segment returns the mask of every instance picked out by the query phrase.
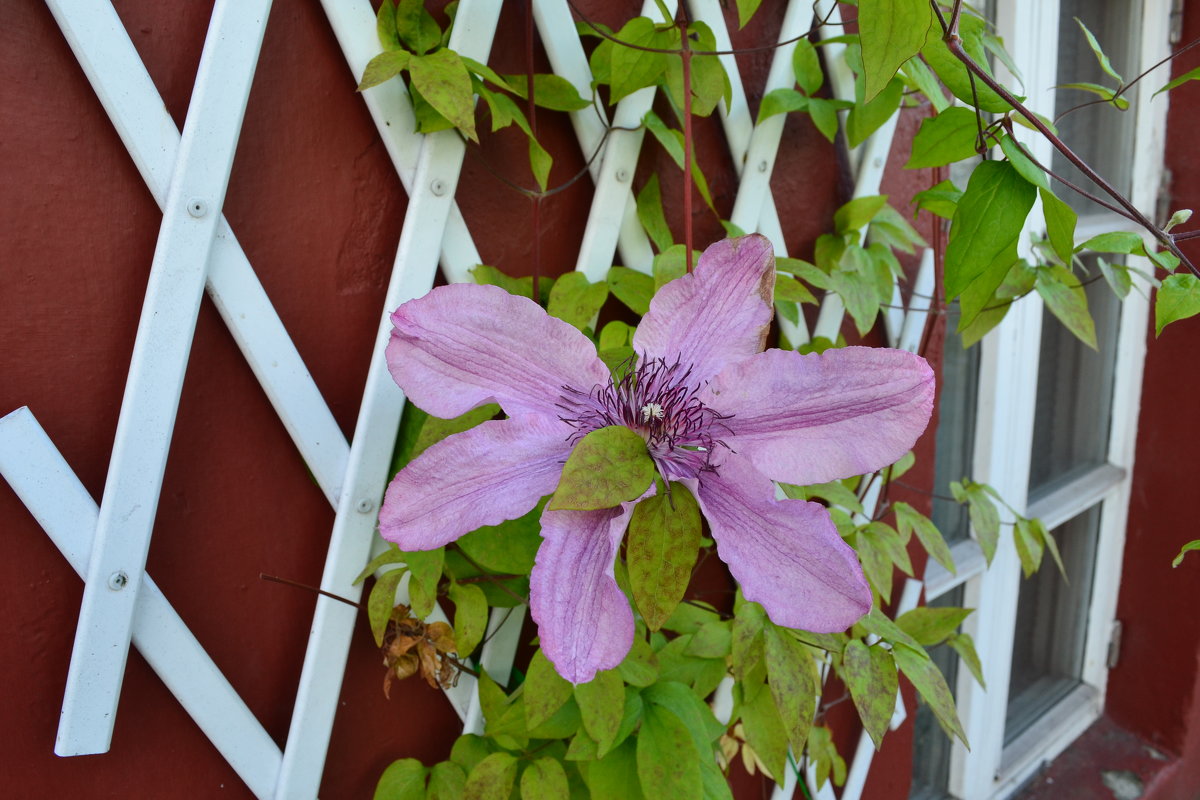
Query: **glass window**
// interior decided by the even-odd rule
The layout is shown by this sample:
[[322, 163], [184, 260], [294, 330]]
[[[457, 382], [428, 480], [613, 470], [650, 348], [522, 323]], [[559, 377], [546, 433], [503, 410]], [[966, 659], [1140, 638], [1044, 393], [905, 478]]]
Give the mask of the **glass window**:
[[[948, 784], [952, 743], [940, 726], [926, 703], [918, 701], [914, 725], [914, 757], [913, 780], [909, 800], [940, 800], [950, 797], [945, 790]], [[952, 692], [956, 684], [960, 660], [955, 652], [945, 644], [929, 649], [929, 655], [942, 672]], [[959, 586], [927, 604], [932, 607], [962, 607], [963, 587]]]
[[969, 524], [967, 508], [949, 498], [949, 483], [971, 475], [978, 390], [978, 375], [981, 344], [964, 350], [960, 337], [952, 332], [958, 321], [958, 305], [955, 301], [947, 318], [947, 331], [944, 342], [941, 382], [939, 389], [935, 460], [935, 493], [931, 517], [949, 544], [969, 538]]
[[1096, 505], [1051, 532], [1059, 545], [1067, 575], [1066, 581], [1046, 554], [1041, 570], [1022, 582], [1019, 597], [1005, 731], [1005, 744], [1010, 743], [1081, 682], [1082, 671], [1101, 505]]
[[[1117, 81], [1102, 70], [1077, 22], [1076, 17], [1093, 33], [1116, 71], [1129, 81], [1137, 74], [1137, 33], [1141, 3], [1130, 0], [1060, 0], [1058, 79], [1061, 84], [1088, 82], [1115, 88]], [[1122, 112], [1093, 93], [1076, 89], [1063, 89], [1057, 93], [1055, 108], [1059, 133], [1080, 157], [1121, 191], [1127, 192], [1131, 183], [1132, 152], [1135, 120], [1131, 114]], [[1056, 151], [1052, 166], [1057, 173], [1089, 191], [1100, 190], [1062, 155]], [[1099, 209], [1095, 204], [1074, 192], [1055, 187], [1056, 193], [1082, 213], [1096, 213]], [[1062, 117], [1067, 110], [1090, 103]], [[1102, 136], [1095, 135], [1095, 131], [1104, 131]]]
[[1095, 322], [1098, 350], [1093, 350], [1078, 339], [1047, 310], [1043, 318], [1034, 430], [1031, 453], [1029, 496], [1030, 502], [1092, 468], [1105, 464], [1111, 418], [1113, 378], [1116, 360], [1116, 345], [1121, 305], [1101, 275], [1093, 255], [1085, 259], [1090, 277], [1083, 277], [1089, 307]]

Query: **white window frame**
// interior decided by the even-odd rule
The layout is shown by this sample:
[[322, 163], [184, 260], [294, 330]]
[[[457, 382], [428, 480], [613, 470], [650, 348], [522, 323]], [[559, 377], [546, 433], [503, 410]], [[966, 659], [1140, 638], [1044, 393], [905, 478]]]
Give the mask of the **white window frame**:
[[[959, 543], [952, 549], [959, 570], [953, 576], [932, 561], [926, 576], [927, 598], [932, 600], [961, 585], [964, 589], [964, 606], [978, 609], [964, 626], [974, 639], [985, 670], [986, 691], [963, 668], [958, 671], [956, 701], [972, 750], [957, 743], [952, 751], [948, 791], [962, 800], [992, 800], [1011, 796], [1045, 763], [1058, 755], [1100, 716], [1104, 707], [1110, 642], [1120, 582], [1149, 313], [1149, 301], [1135, 290], [1123, 304], [1117, 336], [1112, 412], [1106, 463], [1030, 505], [1028, 491], [1043, 307], [1036, 294], [1015, 303], [1004, 322], [982, 341], [972, 478], [993, 485], [1008, 503], [1028, 516], [1040, 516], [1050, 529], [1099, 504], [1100, 515], [1093, 588], [1088, 615], [1081, 684], [1048, 710], [1040, 722], [1005, 746], [1005, 726], [1021, 571], [1010, 531], [1006, 529], [989, 570], [974, 539]], [[1042, 88], [1057, 84], [1059, 0], [999, 0], [996, 27], [1025, 78], [1031, 109], [1053, 117], [1055, 96]], [[1154, 210], [1162, 178], [1166, 108], [1165, 95], [1152, 100], [1144, 83], [1135, 102], [1132, 201], [1138, 208]], [[1135, 75], [1167, 55], [1171, 0], [1142, 0], [1137, 67], [1128, 71]], [[1133, 229], [1127, 221], [1107, 213], [1081, 217], [1076, 242], [1104, 230]], [[1050, 163], [1052, 148], [1047, 142], [1018, 128], [1018, 135], [1042, 163]], [[1029, 218], [1028, 234], [1041, 227], [1040, 200]]]

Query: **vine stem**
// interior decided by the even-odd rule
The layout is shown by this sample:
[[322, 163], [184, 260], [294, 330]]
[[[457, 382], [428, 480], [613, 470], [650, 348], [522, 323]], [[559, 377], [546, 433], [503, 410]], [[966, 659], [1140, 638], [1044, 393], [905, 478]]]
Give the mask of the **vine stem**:
[[693, 139], [691, 74], [692, 52], [690, 48], [688, 25], [686, 17], [679, 22], [681, 37], [681, 50], [680, 55], [682, 63], [684, 147], [683, 184], [684, 239], [686, 258], [686, 272], [691, 274], [693, 267], [693, 256], [692, 201], [693, 188], [692, 175]]
[[[1193, 275], [1200, 277], [1200, 270], [1182, 252], [1170, 234], [1166, 233], [1134, 206], [1132, 202], [1093, 169], [1064, 142], [1038, 117], [1013, 96], [1010, 92], [983, 69], [963, 48], [961, 38], [957, 32], [957, 23], [963, 0], [955, 0], [950, 21], [944, 31], [943, 41], [951, 54], [963, 64], [970, 74], [974, 75], [1019, 113], [1034, 127], [1065, 157], [1115, 201], [1122, 208], [1122, 215], [1144, 228], [1162, 245], [1172, 252]], [[932, 0], [932, 4], [936, 6], [938, 0]]]
[[[526, 62], [527, 114], [532, 136], [536, 141], [538, 133], [535, 97], [534, 30], [534, 20], [532, 0], [526, 0], [526, 28], [525, 32], [526, 46]], [[532, 195], [531, 216], [533, 235], [532, 296], [535, 303], [540, 303], [539, 281], [540, 277], [540, 254], [541, 226], [540, 215], [541, 193]]]

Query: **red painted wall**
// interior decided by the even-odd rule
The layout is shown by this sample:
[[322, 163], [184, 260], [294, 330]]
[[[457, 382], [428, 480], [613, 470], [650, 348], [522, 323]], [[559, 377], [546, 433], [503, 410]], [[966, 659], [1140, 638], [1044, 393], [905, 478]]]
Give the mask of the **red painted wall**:
[[[1117, 615], [1124, 625], [1119, 665], [1109, 674], [1108, 709], [1115, 720], [1175, 755], [1186, 750], [1195, 767], [1200, 767], [1200, 729], [1197, 657], [1200, 650], [1200, 618], [1194, 613], [1200, 585], [1200, 561], [1194, 554], [1173, 570], [1170, 563], [1183, 543], [1200, 536], [1191, 478], [1200, 444], [1200, 424], [1191, 401], [1200, 390], [1200, 373], [1194, 368], [1196, 347], [1200, 346], [1200, 322], [1194, 319], [1172, 325], [1157, 340], [1150, 329], [1126, 547]], [[1200, 156], [1195, 147], [1195, 129], [1200, 120], [1200, 85], [1190, 82], [1170, 92], [1166, 164], [1171, 173], [1171, 208], [1200, 208]], [[1187, 0], [1184, 17], [1183, 44], [1200, 37], [1200, 1]], [[1171, 70], [1175, 76], [1196, 67], [1200, 61], [1194, 51], [1184, 54]], [[1200, 258], [1200, 247], [1185, 242], [1184, 250], [1194, 259]]]
[[[6, 90], [0, 109], [0, 220], [0, 415], [28, 404], [94, 498], [101, 494], [160, 215], [44, 5], [4, 0], [0, 4], [0, 79]], [[274, 4], [224, 211], [344, 432], [351, 433], [406, 201], [317, 0], [294, 0]], [[284, 743], [314, 602], [312, 594], [258, 579], [261, 572], [318, 584], [333, 516], [209, 301], [201, 309], [147, 569], [273, 738]], [[110, 754], [61, 760], [51, 753], [83, 585], [7, 486], [0, 484], [5, 550], [0, 563], [2, 716], [0, 783], [11, 796], [246, 797], [248, 792], [138, 655], [130, 658]], [[382, 671], [364, 622], [355, 634], [322, 790], [324, 797], [366, 797], [386, 764], [402, 755], [440, 761], [458, 732], [457, 720], [441, 694], [413, 681], [394, 687], [390, 703], [381, 694]], [[493, 174], [528, 184], [522, 139], [506, 131], [468, 153], [458, 199], [484, 260], [516, 275], [533, 269], [529, 207]], [[792, 252], [805, 256], [848, 192], [834, 150], [804, 120], [790, 120], [772, 183]], [[184, 116], [212, 4], [125, 0], [117, 8], [177, 124]], [[542, 270], [560, 272], [572, 267], [592, 194], [585, 179], [542, 203]], [[720, 212], [728, 217], [737, 187], [718, 125], [700, 124], [696, 142]], [[491, 64], [503, 73], [523, 70], [523, 3], [506, 8]], [[557, 159], [551, 182], [565, 181], [584, 165], [563, 117], [545, 114], [540, 129]], [[766, 3], [762, 14], [736, 41], [746, 46], [773, 41], [782, 9]], [[888, 184], [899, 196], [929, 185], [930, 174], [889, 171]], [[583, 5], [611, 24], [635, 13], [637, 4], [594, 1]], [[891, 781], [907, 784], [907, 744], [900, 740], [888, 750]], [[662, 154], [649, 154], [643, 166], [661, 169], [666, 197], [678, 197], [676, 173]], [[758, 53], [738, 58], [752, 88], [764, 79], [770, 54]], [[697, 242], [721, 236], [717, 219], [697, 203]], [[669, 220], [681, 230], [680, 206], [669, 199]]]

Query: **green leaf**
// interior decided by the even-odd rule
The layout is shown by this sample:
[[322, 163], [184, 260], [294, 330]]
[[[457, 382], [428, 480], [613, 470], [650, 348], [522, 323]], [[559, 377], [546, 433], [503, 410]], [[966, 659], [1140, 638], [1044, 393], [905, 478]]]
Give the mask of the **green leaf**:
[[395, 595], [397, 587], [406, 570], [402, 569], [394, 569], [384, 573], [377, 579], [369, 595], [367, 609], [369, 622], [377, 647], [381, 647], [389, 618], [396, 604]]
[[1106, 281], [1116, 296], [1123, 301], [1132, 289], [1132, 279], [1129, 267], [1120, 263], [1113, 263], [1097, 256], [1096, 261], [1099, 268]]
[[829, 483], [804, 486], [796, 486], [788, 484], [780, 484], [787, 497], [794, 499], [808, 500], [814, 498], [820, 498], [830, 504], [840, 506], [854, 513], [865, 513], [863, 508], [856, 494], [841, 481], [834, 481]]
[[656, 473], [654, 463], [647, 451], [645, 439], [625, 426], [608, 426], [588, 433], [575, 446], [567, 460], [557, 487], [547, 507], [551, 510], [595, 510], [615, 507], [621, 503], [637, 500], [651, 484]]
[[744, 28], [761, 4], [762, 0], [736, 0], [736, 6], [738, 11], [739, 29]]
[[852, 105], [846, 101], [834, 100], [829, 100], [821, 98], [810, 98], [807, 109], [814, 125], [823, 136], [831, 143], [835, 141], [839, 125], [838, 110]]
[[897, 527], [902, 536], [906, 536], [911, 532], [916, 534], [918, 539], [929, 555], [950, 572], [955, 573], [956, 569], [951, 552], [941, 532], [929, 518], [918, 512], [909, 504], [902, 502], [894, 502], [891, 509], [896, 513]]
[[392, 762], [385, 770], [378, 781], [372, 800], [425, 800], [425, 781], [426, 769], [420, 761], [412, 758], [408, 758]]
[[966, 190], [956, 206], [945, 255], [945, 289], [948, 298], [957, 297], [970, 288], [984, 297], [971, 308], [964, 302], [960, 329], [970, 322], [1003, 280], [1015, 258], [1015, 248], [1025, 220], [1034, 202], [1036, 191], [1007, 161], [987, 161], [978, 165], [972, 173]]
[[465, 792], [467, 774], [463, 767], [452, 761], [445, 761], [434, 765], [431, 769], [429, 783], [423, 800], [459, 800]]
[[613, 800], [643, 800], [644, 796], [638, 779], [637, 758], [637, 740], [629, 740], [614, 749], [602, 758], [589, 764], [585, 777], [592, 799], [613, 798]]
[[698, 694], [681, 683], [666, 680], [662, 680], [643, 690], [642, 697], [645, 703], [666, 709], [681, 720], [692, 737], [696, 752], [702, 755], [711, 755], [713, 742], [725, 732], [726, 726], [717, 721], [711, 709]]
[[528, 574], [532, 568], [540, 542], [540, 518], [544, 505], [540, 503], [522, 517], [492, 526], [482, 527], [458, 539], [457, 546], [473, 561], [487, 570], [498, 573], [513, 575]]
[[472, 141], [478, 141], [474, 120], [474, 104], [471, 77], [465, 65], [456, 53], [444, 48], [427, 55], [411, 57], [409, 69], [413, 84], [428, 103]]
[[901, 68], [902, 73], [908, 78], [909, 84], [927, 97], [939, 115], [950, 107], [950, 101], [946, 98], [945, 93], [936, 76], [926, 63], [919, 56], [915, 56], [904, 63]]
[[1067, 575], [1063, 561], [1056, 542], [1052, 534], [1048, 532], [1041, 520], [1036, 518], [1027, 521], [1044, 545], [1046, 551], [1050, 553], [1064, 581], [1067, 581]]
[[981, 485], [967, 481], [964, 485], [957, 482], [951, 482], [950, 487], [957, 502], [968, 504], [970, 522], [982, 551], [988, 564], [992, 561], [999, 538], [999, 513], [991, 499]]
[[1120, 110], [1127, 110], [1130, 102], [1124, 97], [1117, 94], [1119, 90], [1091, 82], [1078, 82], [1057, 85], [1058, 89], [1073, 89], [1085, 91], [1096, 95], [1105, 101], [1109, 102]]
[[770, 692], [785, 728], [794, 754], [803, 753], [815, 712], [817, 696], [819, 692], [814, 660], [807, 647], [774, 624], [767, 624], [765, 631], [765, 652]]
[[1074, 248], [1074, 235], [1078, 215], [1064, 202], [1055, 196], [1053, 192], [1047, 189], [1039, 189], [1048, 238], [1055, 253], [1066, 264], [1070, 264]]
[[614, 104], [624, 97], [642, 88], [655, 85], [666, 69], [667, 64], [665, 54], [643, 50], [637, 47], [654, 47], [667, 50], [658, 42], [659, 38], [654, 22], [646, 17], [635, 17], [625, 24], [615, 36], [619, 41], [628, 43], [636, 47], [617, 46], [611, 52], [611, 85], [610, 102]]
[[636, 201], [638, 218], [660, 253], [664, 252], [674, 244], [673, 236], [664, 215], [659, 179], [657, 173], [653, 173], [637, 196]]
[[[783, 721], [771, 693], [767, 691], [759, 691], [751, 698], [744, 698], [741, 707], [741, 718], [747, 743], [755, 752], [774, 778], [782, 780], [787, 768], [788, 730]], [[743, 693], [749, 687], [742, 685]]]
[[957, 737], [969, 748], [965, 732], [958, 719], [953, 697], [940, 671], [923, 650], [914, 649], [902, 644], [897, 644], [893, 648], [892, 653], [896, 664], [929, 705], [940, 725], [950, 734]]
[[775, 284], [775, 298], [776, 302], [808, 303], [817, 304], [817, 300], [810, 290], [794, 278], [785, 273], [777, 273]]
[[608, 283], [601, 281], [592, 284], [582, 272], [569, 272], [559, 276], [550, 292], [547, 314], [565, 321], [581, 331], [589, 328], [606, 300], [609, 292]]
[[819, 56], [812, 42], [805, 38], [801, 38], [796, 44], [792, 59], [794, 75], [797, 83], [806, 95], [813, 95], [822, 87], [824, 80], [824, 73], [821, 66]]
[[1188, 274], [1167, 276], [1157, 291], [1155, 302], [1155, 322], [1156, 336], [1159, 336], [1167, 325], [1176, 321], [1194, 316], [1200, 312], [1200, 283], [1194, 275]]
[[623, 718], [624, 700], [624, 683], [616, 669], [598, 672], [591, 682], [574, 686], [574, 696], [580, 708], [584, 728], [597, 745], [598, 756], [602, 757], [612, 746]]
[[[672, 158], [681, 171], [684, 165], [684, 149], [685, 145], [683, 131], [669, 128], [653, 111], [648, 111], [643, 118], [643, 124]], [[700, 168], [698, 159], [693, 158], [691, 170], [694, 185], [708, 206], [716, 213], [713, 204], [713, 200], [704, 175]]]
[[903, 643], [915, 648], [920, 648], [917, 642], [891, 619], [880, 611], [878, 607], [874, 607], [870, 612], [856, 623], [856, 627], [861, 627], [863, 631], [877, 635], [883, 640], [893, 644], [898, 643]]
[[[966, 68], [948, 49], [941, 37], [933, 36], [928, 38], [920, 54], [950, 91], [967, 105], [974, 106], [973, 96], [977, 96], [980, 110], [995, 113], [1004, 113], [1010, 110], [1009, 104], [980, 80], [974, 80], [975, 93], [972, 92], [972, 84]], [[982, 39], [987, 24], [980, 18], [965, 12], [960, 18], [960, 33], [963, 48], [976, 64], [987, 70], [989, 61]]]
[[554, 739], [567, 740], [582, 730], [582, 717], [578, 704], [572, 696], [547, 720], [535, 726], [530, 726], [526, 722], [526, 731], [530, 738], [543, 739]]
[[731, 621], [718, 620], [704, 624], [694, 632], [690, 641], [685, 649], [686, 654], [703, 658], [713, 659], [718, 658], [723, 659], [730, 654], [732, 637]]
[[1045, 192], [1050, 192], [1051, 188], [1045, 172], [1032, 161], [1012, 136], [1006, 136], [1001, 139], [1000, 144], [1001, 149], [1012, 165], [1023, 178]]
[[632, 594], [638, 609], [650, 630], [659, 630], [668, 619], [685, 593], [698, 553], [701, 536], [701, 514], [696, 500], [682, 484], [672, 483], [668, 491], [643, 500], [635, 507], [629, 523], [627, 543], [627, 559]]
[[398, 35], [410, 49], [417, 53], [424, 53], [440, 44], [441, 38], [440, 28], [424, 6], [423, 0], [399, 0], [395, 18]]
[[545, 192], [549, 183], [549, 178], [553, 163], [553, 159], [549, 152], [543, 147], [536, 137], [528, 135], [528, 149], [531, 171], [541, 191]]
[[[534, 99], [537, 106], [553, 110], [570, 112], [587, 108], [591, 105], [591, 101], [582, 97], [574, 85], [565, 78], [554, 74], [534, 74]], [[523, 99], [527, 99], [528, 90], [527, 74], [503, 75], [503, 86], [510, 89], [514, 94]]]
[[886, 122], [898, 110], [903, 94], [904, 85], [901, 80], [893, 78], [874, 98], [862, 104], [856, 104], [850, 111], [846, 120], [846, 135], [850, 147], [857, 147]]
[[1197, 67], [1173, 79], [1156, 91], [1152, 96], [1156, 96], [1160, 93], [1168, 91], [1181, 85], [1189, 81], [1200, 79], [1200, 67]]
[[1094, 323], [1088, 310], [1086, 293], [1077, 278], [1067, 268], [1057, 265], [1039, 269], [1035, 286], [1047, 307], [1075, 336], [1094, 350], [1098, 349]]
[[[469, 272], [476, 283], [488, 285], [495, 285], [506, 290], [511, 294], [532, 299], [532, 277], [515, 278], [507, 275], [494, 267], [480, 264], [470, 269]], [[544, 302], [548, 301], [548, 295], [555, 281], [548, 277], [542, 277], [539, 282], [540, 300]]]
[[896, 693], [898, 689], [898, 678], [891, 652], [880, 646], [869, 647], [860, 640], [852, 639], [843, 651], [840, 675], [849, 690], [865, 729], [878, 749], [896, 707]]
[[516, 780], [517, 760], [512, 754], [505, 752], [495, 752], [483, 759], [471, 771], [466, 782], [465, 800], [508, 800]]
[[918, 207], [945, 219], [951, 219], [963, 194], [951, 181], [947, 179], [926, 190], [914, 194], [913, 201]]
[[655, 290], [654, 280], [651, 276], [626, 267], [614, 266], [608, 271], [607, 280], [611, 293], [638, 315], [645, 315], [649, 308], [649, 304]]
[[765, 613], [758, 603], [744, 602], [735, 609], [735, 617], [732, 631], [731, 654], [731, 672], [738, 681], [746, 683], [754, 683], [749, 677], [761, 669], [765, 671], [765, 655], [763, 630], [767, 620]]
[[822, 726], [814, 726], [810, 731], [807, 747], [808, 756], [816, 763], [816, 778], [818, 790], [832, 777], [834, 783], [840, 786], [846, 782], [846, 764], [837, 751], [830, 729]]
[[701, 775], [696, 751], [688, 729], [680, 718], [664, 707], [651, 704], [644, 707], [641, 732], [637, 739], [636, 750], [637, 771], [644, 794], [663, 800], [695, 800], [702, 795]]
[[491, 752], [490, 743], [484, 737], [474, 734], [464, 734], [457, 739], [452, 747], [450, 757], [451, 761], [460, 766], [466, 773], [471, 770]]
[[864, 228], [883, 208], [887, 203], [887, 195], [876, 195], [855, 198], [841, 206], [834, 214], [834, 222], [835, 230], [840, 236]]
[[1182, 562], [1187, 552], [1194, 550], [1200, 549], [1200, 539], [1198, 539], [1185, 543], [1182, 547], [1178, 555], [1172, 560], [1172, 567], [1177, 568]]
[[757, 122], [760, 123], [769, 118], [779, 114], [805, 110], [809, 106], [810, 99], [805, 95], [794, 89], [786, 87], [773, 90], [764, 96], [759, 107]]
[[573, 696], [573, 685], [561, 677], [539, 648], [531, 659], [524, 685], [525, 718], [528, 728], [532, 730], [548, 720]]
[[1115, 79], [1120, 83], [1124, 82], [1122, 76], [1115, 71], [1108, 57], [1103, 51], [1095, 37], [1082, 21], [1076, 16], [1075, 20], [1084, 34], [1089, 46], [1095, 55], [1103, 71]]
[[927, 606], [923, 606], [911, 610], [899, 616], [896, 620], [896, 624], [910, 635], [920, 644], [927, 647], [939, 644], [954, 633], [966, 617], [970, 615], [973, 609]]
[[541, 757], [533, 761], [523, 772], [520, 782], [521, 800], [567, 800], [569, 793], [568, 780], [562, 764], [557, 758]]
[[352, 584], [357, 585], [383, 566], [390, 564], [404, 563], [404, 555], [395, 544], [389, 544], [387, 549], [372, 559], [354, 580]]
[[1076, 252], [1087, 250], [1106, 253], [1133, 254], [1144, 248], [1144, 242], [1141, 235], [1137, 233], [1122, 231], [1118, 231], [1100, 234], [1089, 239], [1076, 248]]
[[488, 605], [483, 591], [477, 585], [451, 583], [449, 590], [449, 598], [455, 605], [454, 626], [456, 649], [460, 657], [465, 657], [472, 653], [485, 634], [488, 621]]
[[1036, 572], [1040, 566], [1044, 549], [1044, 545], [1039, 534], [1030, 524], [1030, 520], [1019, 517], [1015, 520], [1014, 531], [1014, 542], [1025, 578], [1028, 578]]
[[396, 10], [392, 0], [382, 0], [377, 13], [376, 30], [381, 46], [386, 50], [396, 50], [402, 46], [398, 33], [396, 23]]
[[924, 119], [912, 143], [912, 154], [904, 168], [909, 169], [941, 166], [973, 157], [976, 153], [979, 125], [975, 111], [956, 105], [946, 109], [936, 116]]
[[860, 335], [865, 335], [873, 326], [880, 307], [880, 300], [872, 275], [874, 264], [867, 251], [855, 244], [845, 249], [841, 262], [842, 266], [831, 273], [830, 280], [833, 289], [842, 299], [847, 311], [853, 320]]
[[438, 548], [433, 550], [405, 552], [405, 560], [412, 575], [409, 585], [410, 605], [414, 616], [423, 619], [431, 613], [436, 601], [437, 586], [441, 576], [444, 564], [444, 548]]
[[982, 665], [972, 639], [968, 633], [956, 633], [946, 638], [946, 644], [954, 650], [960, 657], [981, 687], [986, 689], [986, 683], [984, 679]]
[[365, 68], [362, 78], [356, 91], [362, 91], [380, 84], [396, 76], [409, 66], [411, 54], [403, 49], [393, 51], [386, 51], [372, 58]]
[[924, 0], [858, 0], [858, 17], [865, 83], [865, 97], [869, 102], [884, 89], [903, 63], [920, 52], [925, 45], [933, 19], [929, 3]]
[[658, 665], [657, 658], [653, 651], [640, 633], [635, 636], [632, 648], [625, 658], [617, 668], [623, 680], [632, 686], [643, 687], [653, 684], [658, 679]]

